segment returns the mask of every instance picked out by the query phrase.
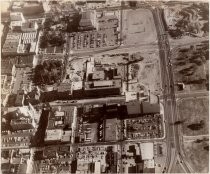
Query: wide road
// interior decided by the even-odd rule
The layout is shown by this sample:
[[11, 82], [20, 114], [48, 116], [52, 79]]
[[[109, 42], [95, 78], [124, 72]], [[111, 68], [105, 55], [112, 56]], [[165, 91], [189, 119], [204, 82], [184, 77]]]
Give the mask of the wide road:
[[[175, 96], [178, 101], [178, 99], [189, 98], [197, 98], [205, 96], [209, 96], [209, 92], [208, 91], [200, 90], [196, 90], [198, 91], [182, 92], [184, 91], [180, 92], [176, 92]], [[163, 100], [165, 96], [166, 97], [170, 97], [170, 95], [168, 94], [164, 95], [162, 95], [160, 96], [160, 100]]]
[[170, 173], [170, 169], [169, 167], [171, 163], [173, 163], [174, 159], [171, 154], [173, 148], [174, 149], [175, 149], [176, 154], [182, 163], [181, 164], [184, 170], [188, 173], [192, 172], [189, 166], [187, 165], [182, 152], [181, 147], [179, 133], [178, 127], [171, 124], [179, 120], [177, 119], [176, 100], [174, 82], [173, 73], [170, 61], [170, 47], [167, 34], [162, 19], [162, 13], [163, 13], [162, 9], [156, 8], [152, 11], [153, 15], [158, 35], [159, 52], [160, 56], [161, 76], [163, 92], [163, 98], [164, 112], [166, 120], [166, 128], [167, 136], [166, 134], [167, 148], [167, 162], [165, 167], [166, 167], [164, 172]]
[[108, 97], [102, 98], [88, 99], [74, 100], [58, 101], [49, 102], [50, 106], [80, 106], [87, 105], [92, 104], [90, 105], [97, 104], [110, 104], [117, 103], [121, 104], [125, 103], [125, 96], [117, 96], [113, 97]]

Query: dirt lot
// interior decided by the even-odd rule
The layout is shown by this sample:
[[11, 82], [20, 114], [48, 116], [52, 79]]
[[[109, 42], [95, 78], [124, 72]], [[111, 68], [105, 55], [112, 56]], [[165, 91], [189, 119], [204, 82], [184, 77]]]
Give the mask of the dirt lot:
[[153, 93], [155, 93], [159, 91], [160, 87], [160, 75], [159, 66], [159, 62], [157, 59], [156, 61], [152, 61], [154, 62], [150, 64], [143, 64], [142, 66], [142, 70], [139, 71], [138, 77], [138, 81], [144, 85], [147, 89], [148, 90], [149, 90]]
[[[184, 121], [182, 126], [183, 134], [187, 136], [205, 135], [209, 133], [209, 111], [208, 107], [209, 105], [209, 101], [207, 97], [205, 98], [201, 98], [185, 99], [181, 101], [182, 102], [178, 104], [179, 116], [181, 121], [182, 120]], [[197, 130], [193, 129], [189, 127], [190, 125], [199, 124], [200, 122], [201, 120], [204, 124], [202, 127]]]
[[208, 168], [209, 160], [209, 151], [204, 149], [204, 147], [208, 147], [209, 146], [209, 142], [207, 141], [205, 141], [198, 143], [194, 141], [187, 141], [185, 142], [184, 143], [184, 148], [185, 154], [187, 158], [187, 160], [192, 168], [193, 168], [195, 172], [202, 173], [208, 173], [209, 171], [209, 166]]
[[145, 94], [150, 94], [150, 101], [151, 103], [155, 103], [158, 102], [157, 94], [158, 96], [160, 93], [161, 86], [160, 73], [159, 61], [157, 55], [155, 54], [142, 54], [142, 55], [144, 58], [144, 60], [140, 62], [137, 63], [139, 67], [139, 69], [137, 73], [137, 77], [134, 79], [137, 79], [138, 83], [134, 83], [129, 85], [129, 89], [132, 91], [136, 91], [139, 92], [142, 90], [144, 90]]
[[86, 57], [81, 58], [77, 57], [73, 58], [72, 57], [68, 63], [66, 70], [66, 80], [65, 78], [63, 82], [78, 81], [82, 81], [83, 79], [84, 71], [85, 63], [88, 59], [89, 57], [86, 58]]
[[164, 13], [166, 22], [168, 26], [169, 32], [172, 38], [177, 38], [175, 39], [182, 37], [186, 35], [194, 36], [200, 36], [198, 37], [206, 36], [208, 35], [209, 29], [208, 12], [209, 14], [208, 4], [206, 3], [200, 3], [190, 2], [186, 3], [186, 1], [184, 4], [178, 3], [174, 6], [165, 8]]
[[145, 9], [137, 9], [135, 10], [124, 10], [122, 20], [123, 18], [122, 25], [122, 29], [123, 37], [122, 35], [123, 42], [125, 45], [142, 44], [154, 42], [157, 38], [157, 36], [152, 14], [149, 10]]

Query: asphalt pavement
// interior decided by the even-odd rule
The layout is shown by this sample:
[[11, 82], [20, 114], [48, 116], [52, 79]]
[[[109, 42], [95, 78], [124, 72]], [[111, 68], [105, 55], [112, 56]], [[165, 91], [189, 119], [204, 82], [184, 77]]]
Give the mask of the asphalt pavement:
[[186, 160], [182, 152], [180, 141], [178, 126], [174, 126], [170, 124], [173, 123], [178, 120], [177, 118], [176, 99], [174, 81], [173, 73], [171, 64], [170, 63], [170, 47], [168, 39], [167, 33], [165, 30], [163, 22], [161, 13], [163, 12], [162, 9], [156, 8], [152, 10], [152, 11], [157, 30], [159, 42], [160, 65], [161, 67], [161, 76], [163, 92], [163, 98], [164, 112], [166, 120], [166, 129], [167, 133], [166, 137], [167, 147], [167, 160], [166, 166], [165, 164], [166, 170], [163, 172], [170, 173], [170, 169], [169, 167], [174, 160], [174, 158], [171, 152], [175, 149], [176, 154], [178, 157], [182, 162], [181, 164], [183, 168], [187, 173], [192, 173], [191, 169], [186, 162]]

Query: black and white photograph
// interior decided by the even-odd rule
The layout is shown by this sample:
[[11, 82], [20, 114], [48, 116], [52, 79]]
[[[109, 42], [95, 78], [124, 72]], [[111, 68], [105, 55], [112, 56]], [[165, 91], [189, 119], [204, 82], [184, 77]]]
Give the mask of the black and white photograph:
[[1, 162], [0, 173], [5, 174], [133, 174], [148, 173], [152, 174], [175, 173], [209, 173], [209, 0], [79, 0], [0, 0], [1, 16], [1, 129]]

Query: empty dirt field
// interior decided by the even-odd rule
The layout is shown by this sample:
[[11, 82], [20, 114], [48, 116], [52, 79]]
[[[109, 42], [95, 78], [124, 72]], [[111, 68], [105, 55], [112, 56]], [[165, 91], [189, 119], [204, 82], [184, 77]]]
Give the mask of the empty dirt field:
[[209, 154], [208, 147], [209, 149], [209, 144], [208, 140], [197, 143], [195, 139], [195, 141], [185, 141], [184, 144], [184, 150], [186, 157], [187, 160], [192, 168], [193, 168], [194, 172], [201, 173], [208, 173], [209, 169], [208, 165], [209, 163]]
[[[209, 107], [209, 101], [207, 97], [202, 97], [204, 98], [193, 98], [185, 99], [178, 103], [178, 111], [180, 119], [181, 120], [183, 120], [182, 127], [183, 134], [187, 136], [191, 136], [206, 135], [209, 133], [209, 110], [208, 105]], [[201, 125], [199, 124], [202, 123]]]
[[152, 14], [149, 10], [145, 9], [138, 9], [132, 10], [134, 9], [128, 9], [130, 10], [125, 10], [123, 11], [122, 22], [122, 35], [123, 43], [126, 45], [143, 44], [147, 44], [153, 42], [157, 40], [157, 35], [155, 26]]

